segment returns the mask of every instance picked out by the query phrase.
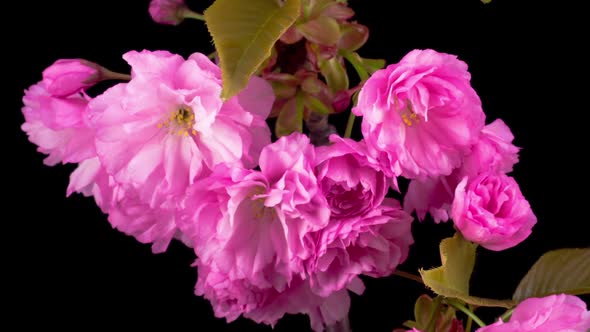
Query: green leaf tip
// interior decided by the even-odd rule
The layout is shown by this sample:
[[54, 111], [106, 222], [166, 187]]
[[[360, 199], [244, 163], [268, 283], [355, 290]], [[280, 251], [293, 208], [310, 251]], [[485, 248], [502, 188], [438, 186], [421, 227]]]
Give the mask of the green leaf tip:
[[206, 23], [213, 40], [219, 56], [222, 73], [223, 87], [221, 95], [222, 99], [226, 100], [236, 95], [247, 85], [250, 78], [264, 61], [270, 56], [273, 46], [283, 33], [293, 24], [300, 14], [300, 0], [287, 0], [282, 3], [275, 0], [216, 0], [204, 13]]

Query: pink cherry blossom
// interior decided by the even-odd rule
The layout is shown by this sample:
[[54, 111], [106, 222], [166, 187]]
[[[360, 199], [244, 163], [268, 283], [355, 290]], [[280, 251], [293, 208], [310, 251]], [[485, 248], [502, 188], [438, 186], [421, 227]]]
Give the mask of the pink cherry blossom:
[[331, 218], [346, 218], [359, 216], [379, 206], [383, 200], [391, 184], [390, 181], [380, 169], [378, 163], [370, 157], [364, 142], [359, 143], [349, 139], [343, 139], [333, 134], [330, 138], [333, 144], [316, 148], [316, 172], [320, 186], [331, 208]]
[[184, 0], [151, 0], [149, 7], [149, 11], [150, 15], [155, 22], [162, 24], [173, 25], [177, 25], [183, 21], [184, 17], [183, 12], [189, 8], [186, 5]]
[[575, 296], [564, 294], [553, 295], [542, 298], [529, 298], [522, 302], [517, 306], [508, 322], [499, 321], [494, 324], [480, 328], [475, 332], [586, 332], [590, 330], [590, 312], [583, 301]]
[[42, 81], [32, 86], [26, 91], [23, 98], [24, 106], [22, 110], [25, 120], [21, 128], [27, 134], [30, 141], [38, 146], [38, 151], [49, 156], [43, 162], [51, 166], [60, 162], [65, 163], [75, 163], [92, 157], [96, 154], [94, 144], [94, 132], [89, 126], [87, 106], [90, 99], [87, 95], [77, 93], [63, 97], [57, 97], [51, 94], [48, 90], [46, 82]]
[[361, 89], [357, 106], [353, 110], [355, 114], [363, 116], [362, 131], [367, 144], [374, 152], [383, 165], [384, 170], [393, 175], [402, 175], [409, 178], [421, 178], [448, 175], [456, 168], [460, 166], [463, 157], [477, 140], [485, 120], [479, 97], [470, 85], [470, 75], [467, 70], [467, 65], [455, 56], [430, 50], [414, 50], [405, 56], [401, 61], [373, 74]]
[[481, 245], [489, 250], [500, 251], [514, 246], [526, 239], [530, 233], [537, 220], [529, 204], [522, 194], [518, 185], [513, 178], [503, 174], [493, 173], [483, 173], [472, 179], [464, 178], [459, 184], [456, 189], [451, 211], [451, 216], [456, 226], [461, 232], [465, 238]]
[[100, 161], [110, 175], [120, 184], [129, 185], [137, 189], [142, 200], [153, 206], [168, 198], [172, 199], [184, 193], [186, 189], [194, 180], [207, 174], [210, 168], [220, 163], [243, 163], [245, 167], [256, 167], [261, 148], [270, 142], [270, 131], [264, 121], [273, 102], [272, 89], [259, 79], [253, 78], [246, 92], [248, 97], [235, 97], [224, 103], [219, 96], [221, 89], [220, 69], [203, 55], [196, 52], [185, 61], [182, 57], [162, 51], [128, 52], [124, 57], [131, 65], [133, 79], [128, 83], [116, 85], [92, 101], [90, 105], [92, 123], [96, 129], [96, 147]]
[[519, 148], [512, 144], [513, 136], [508, 126], [502, 120], [498, 119], [483, 128], [478, 141], [472, 148], [470, 153], [463, 158], [462, 165], [450, 175], [424, 179], [416, 179], [411, 181], [404, 199], [404, 208], [410, 213], [415, 210], [419, 219], [423, 220], [427, 212], [431, 214], [435, 222], [445, 221], [449, 219], [450, 210], [456, 187], [464, 176], [474, 177], [483, 172], [491, 172], [508, 173], [512, 171], [512, 166], [518, 162], [518, 154]]
[[259, 288], [252, 285], [245, 280], [232, 278], [225, 273], [213, 261], [209, 266], [199, 259], [195, 264], [198, 269], [198, 278], [195, 293], [203, 296], [211, 302], [216, 317], [223, 318], [230, 322], [242, 315], [257, 322], [273, 326], [286, 314], [296, 314], [301, 313], [309, 316], [312, 329], [319, 332], [323, 331], [327, 325], [331, 325], [343, 319], [348, 313], [350, 306], [350, 298], [348, 294], [348, 289], [359, 294], [363, 292], [364, 288], [362, 282], [358, 279], [353, 280], [347, 288], [324, 297], [319, 296], [311, 291], [308, 281], [298, 277], [294, 278], [286, 289], [279, 291], [274, 288]]
[[257, 287], [274, 287], [280, 290], [292, 279], [293, 275], [304, 273], [303, 261], [313, 254], [314, 244], [307, 239], [306, 235], [323, 227], [328, 223], [330, 212], [327, 202], [320, 191], [313, 170], [314, 151], [307, 137], [300, 134], [291, 134], [264, 148], [261, 154], [261, 171], [230, 169], [223, 165], [217, 167], [209, 177], [195, 183], [189, 190], [179, 217], [179, 227], [192, 241], [197, 255], [207, 264], [214, 260], [232, 278], [244, 278]]
[[92, 86], [101, 80], [101, 76], [100, 66], [91, 62], [81, 59], [60, 59], [43, 71], [43, 81], [45, 82], [47, 90], [50, 94], [56, 97], [66, 97], [82, 91]]
[[384, 277], [392, 274], [398, 265], [405, 261], [408, 256], [410, 246], [413, 242], [411, 231], [412, 218], [402, 210], [400, 204], [394, 199], [386, 198], [380, 206], [368, 211], [363, 215], [331, 219], [329, 224], [314, 236], [317, 247], [315, 257], [308, 262], [308, 270], [311, 289], [320, 296], [327, 296], [346, 287], [353, 279], [362, 274], [374, 277]]
[[278, 320], [286, 314], [294, 314], [301, 313], [309, 316], [311, 328], [317, 332], [325, 331], [327, 326], [333, 325], [342, 320], [347, 316], [350, 308], [350, 297], [348, 293], [350, 291], [359, 295], [363, 293], [365, 288], [362, 282], [359, 278], [355, 278], [349, 283], [345, 289], [332, 293], [326, 297], [319, 296], [311, 290], [308, 280], [303, 280], [297, 277], [286, 290], [279, 292], [275, 292], [266, 297], [265, 301], [258, 308], [243, 315], [259, 323], [263, 323], [274, 326]]
[[222, 163], [251, 167], [256, 167], [261, 148], [270, 142], [270, 132], [264, 120], [273, 102], [272, 88], [260, 79], [253, 79], [242, 94], [223, 103], [220, 98], [221, 81], [219, 68], [199, 53], [186, 60], [166, 52], [145, 52], [130, 52], [124, 56], [132, 66], [132, 80], [128, 83], [116, 85], [94, 99], [89, 106], [93, 128], [96, 134], [96, 145], [98, 158], [83, 161], [72, 175], [68, 193], [77, 192], [93, 196], [114, 227], [144, 243], [153, 243], [153, 252], [163, 252], [173, 238], [185, 239], [176, 226], [176, 210], [190, 184], [210, 173], [210, 168]]
[[190, 188], [177, 218], [180, 229], [191, 241], [199, 260], [199, 269], [205, 269], [199, 276], [197, 291], [211, 300], [217, 316], [232, 320], [241, 314], [245, 314], [260, 306], [268, 294], [278, 294], [293, 286], [294, 280], [305, 277], [305, 261], [315, 253], [315, 245], [307, 235], [326, 226], [330, 215], [330, 209], [318, 186], [313, 170], [315, 153], [306, 136], [295, 133], [263, 148], [260, 159], [260, 171], [248, 170], [220, 165], [206, 178], [195, 182]]

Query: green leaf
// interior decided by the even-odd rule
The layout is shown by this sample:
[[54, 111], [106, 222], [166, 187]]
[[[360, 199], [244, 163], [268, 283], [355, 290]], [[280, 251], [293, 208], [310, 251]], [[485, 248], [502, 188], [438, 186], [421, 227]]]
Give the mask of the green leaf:
[[277, 121], [275, 125], [275, 133], [277, 137], [287, 136], [296, 131], [302, 132], [303, 128], [303, 114], [304, 108], [303, 101], [299, 93], [298, 93], [296, 97], [291, 99], [285, 103], [280, 112], [278, 116]]
[[321, 61], [319, 65], [320, 71], [326, 80], [326, 82], [329, 87], [331, 91], [335, 93], [339, 91], [346, 90], [349, 88], [349, 79], [346, 70], [344, 66], [338, 57], [333, 57], [328, 60]]
[[222, 72], [223, 88], [221, 95], [222, 99], [228, 99], [235, 95], [246, 86], [250, 78], [261, 64], [271, 55], [272, 47], [280, 37], [298, 18], [300, 10], [300, 0], [288, 0], [282, 5], [277, 0], [216, 0], [204, 13], [207, 26], [212, 37], [219, 55]]
[[590, 294], [590, 248], [582, 249], [561, 249], [548, 252], [543, 255], [532, 267], [521, 281], [518, 286], [513, 296], [513, 300], [520, 301], [530, 297], [542, 297], [554, 294], [565, 293], [577, 295]]
[[476, 245], [466, 240], [457, 232], [452, 238], [448, 238], [443, 240], [440, 245], [440, 251], [442, 266], [427, 271], [419, 270], [426, 285], [430, 287], [429, 281], [443, 285], [447, 288], [453, 290], [458, 293], [465, 294], [469, 294], [469, 282], [475, 261], [475, 257]]
[[506, 307], [507, 308], [512, 307], [514, 303], [510, 300], [497, 300], [477, 297], [469, 295], [469, 283], [475, 261], [476, 245], [466, 240], [457, 232], [452, 238], [448, 238], [443, 240], [440, 245], [440, 250], [442, 266], [428, 270], [420, 270], [424, 283], [436, 293], [443, 296], [459, 299], [467, 303], [479, 306]]
[[481, 0], [482, 3], [487, 4], [491, 3], [492, 0]]

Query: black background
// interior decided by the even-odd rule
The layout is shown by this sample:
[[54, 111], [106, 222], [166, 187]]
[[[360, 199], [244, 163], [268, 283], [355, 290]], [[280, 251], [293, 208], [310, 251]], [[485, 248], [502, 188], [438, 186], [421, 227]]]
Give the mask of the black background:
[[[122, 1], [111, 0], [91, 1], [56, 0], [39, 2], [15, 1], [3, 8], [4, 80], [4, 123], [2, 133], [7, 138], [3, 161], [5, 208], [3, 218], [3, 275], [8, 277], [2, 297], [10, 309], [6, 317], [14, 319], [20, 330], [33, 326], [86, 329], [99, 326], [142, 328], [169, 327], [165, 330], [204, 331], [271, 331], [267, 328], [242, 319], [230, 324], [215, 318], [207, 301], [192, 294], [197, 274], [190, 266], [194, 258], [191, 251], [174, 242], [166, 254], [153, 255], [149, 247], [112, 229], [92, 200], [77, 195], [66, 200], [65, 191], [73, 165], [48, 168], [41, 163], [43, 158], [20, 130], [23, 90], [40, 80], [42, 70], [58, 58], [85, 58], [121, 72], [129, 71], [121, 56], [127, 50], [164, 49], [186, 56], [195, 51], [210, 53], [213, 49], [207, 30], [201, 22], [191, 21], [175, 27], [153, 24], [147, 12], [148, 0]], [[520, 162], [513, 173], [537, 215], [538, 222], [531, 237], [517, 247], [497, 253], [480, 249], [472, 283], [473, 294], [508, 299], [522, 276], [541, 254], [554, 248], [590, 246], [587, 211], [588, 204], [587, 127], [588, 100], [587, 57], [580, 49], [587, 38], [565, 2], [498, 0], [486, 6], [475, 0], [438, 0], [360, 1], [349, 1], [357, 13], [357, 19], [371, 29], [370, 41], [360, 52], [365, 57], [384, 58], [392, 64], [413, 48], [430, 48], [457, 55], [469, 64], [473, 85], [481, 97], [489, 122], [500, 117], [511, 127], [516, 137], [515, 143], [522, 148]], [[406, 279], [391, 277], [378, 280], [366, 279], [367, 291], [362, 297], [353, 296], [350, 316], [354, 331], [389, 331], [411, 317], [413, 302], [423, 289]], [[411, 257], [402, 268], [407, 271], [439, 265], [437, 248], [439, 240], [453, 233], [451, 225], [435, 225], [429, 222], [414, 224], [416, 243], [412, 248]], [[308, 325], [304, 316], [291, 316], [279, 322], [275, 331], [307, 331]], [[196, 0], [188, 3], [197, 11], [202, 11], [211, 2]]]

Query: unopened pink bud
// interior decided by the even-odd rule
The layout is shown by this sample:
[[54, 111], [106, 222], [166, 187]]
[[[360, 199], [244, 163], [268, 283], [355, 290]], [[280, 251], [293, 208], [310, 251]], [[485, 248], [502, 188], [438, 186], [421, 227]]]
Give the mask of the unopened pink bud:
[[68, 96], [92, 86], [101, 80], [101, 67], [94, 63], [80, 59], [60, 59], [43, 71], [43, 80], [47, 87], [47, 91], [52, 95], [58, 97], [63, 97]]
[[183, 21], [185, 17], [184, 13], [188, 8], [183, 0], [151, 0], [149, 7], [149, 13], [153, 20], [157, 23], [169, 25], [177, 25]]
[[336, 93], [333, 100], [332, 105], [333, 108], [336, 113], [340, 113], [348, 109], [350, 105], [352, 93], [351, 90], [343, 90]]

